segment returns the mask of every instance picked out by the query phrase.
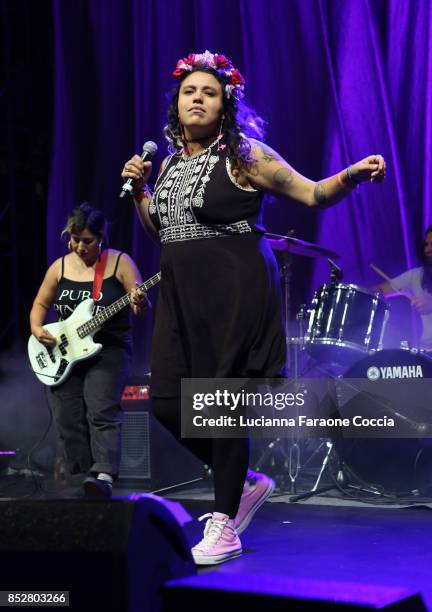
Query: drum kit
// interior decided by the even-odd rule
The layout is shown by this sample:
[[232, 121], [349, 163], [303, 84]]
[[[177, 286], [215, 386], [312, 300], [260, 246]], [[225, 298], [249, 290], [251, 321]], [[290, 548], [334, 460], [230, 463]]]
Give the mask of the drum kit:
[[[337, 380], [366, 378], [377, 363], [390, 364], [396, 368], [421, 367], [423, 377], [432, 378], [432, 358], [422, 350], [412, 349], [405, 345], [398, 349], [383, 349], [383, 342], [390, 311], [388, 303], [377, 293], [357, 285], [342, 283], [343, 272], [334, 261], [340, 257], [333, 251], [288, 235], [266, 234], [272, 249], [278, 256], [284, 301], [284, 316], [287, 333], [287, 374], [292, 378], [321, 375]], [[394, 501], [404, 497], [430, 497], [432, 490], [432, 438], [372, 438], [322, 440], [312, 454], [324, 449], [325, 454], [317, 480], [309, 493], [290, 497], [291, 502], [335, 487], [363, 491], [374, 497]], [[326, 257], [330, 266], [330, 281], [322, 285], [315, 293], [309, 308], [303, 305], [296, 317], [298, 329], [297, 335], [293, 336], [289, 334], [290, 314], [290, 283], [292, 258], [293, 254], [311, 257]], [[287, 440], [278, 439], [269, 445], [257, 465], [259, 469], [275, 450], [284, 455], [288, 469], [291, 493], [296, 493], [296, 481], [300, 471], [309, 460], [301, 465], [301, 444], [305, 442], [291, 438]], [[332, 465], [336, 467], [332, 474], [334, 483], [331, 487], [318, 488], [324, 470]], [[410, 409], [403, 406], [396, 406], [399, 413]]]

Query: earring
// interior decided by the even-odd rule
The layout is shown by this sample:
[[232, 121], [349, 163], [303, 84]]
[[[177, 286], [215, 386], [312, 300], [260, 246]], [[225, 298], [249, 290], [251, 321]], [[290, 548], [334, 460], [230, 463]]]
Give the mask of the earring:
[[71, 243], [71, 242], [69, 239], [68, 245], [67, 245], [70, 252], [72, 250]]
[[218, 151], [222, 150], [226, 148], [226, 144], [221, 144], [221, 140], [222, 140], [224, 135], [223, 132], [223, 125], [225, 117], [223, 114], [220, 126], [219, 135], [218, 133], [217, 142], [218, 142], [217, 149]]

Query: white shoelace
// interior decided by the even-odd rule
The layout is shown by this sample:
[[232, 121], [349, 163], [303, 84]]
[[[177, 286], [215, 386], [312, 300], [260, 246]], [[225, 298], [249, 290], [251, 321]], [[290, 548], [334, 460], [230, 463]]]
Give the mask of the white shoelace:
[[224, 529], [227, 524], [228, 519], [222, 520], [216, 520], [211, 517], [214, 516], [210, 513], [207, 513], [198, 518], [198, 522], [208, 518], [204, 531], [204, 538], [193, 548], [198, 548], [204, 551], [207, 551], [217, 544], [221, 538]]

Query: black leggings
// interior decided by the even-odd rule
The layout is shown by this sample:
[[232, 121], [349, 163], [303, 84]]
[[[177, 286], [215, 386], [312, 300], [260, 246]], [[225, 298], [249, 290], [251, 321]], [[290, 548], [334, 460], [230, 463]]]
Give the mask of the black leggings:
[[247, 471], [249, 456], [249, 440], [245, 438], [208, 438], [202, 439], [181, 437], [181, 399], [176, 397], [167, 398], [153, 397], [153, 412], [155, 416], [175, 437], [178, 441], [202, 461], [213, 469], [215, 496], [214, 511], [226, 514], [231, 518], [236, 517]]

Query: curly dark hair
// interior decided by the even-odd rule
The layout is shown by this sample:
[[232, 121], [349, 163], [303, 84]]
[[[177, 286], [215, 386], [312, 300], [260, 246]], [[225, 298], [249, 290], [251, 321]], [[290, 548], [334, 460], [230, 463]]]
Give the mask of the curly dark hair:
[[171, 93], [171, 101], [168, 110], [168, 122], [164, 128], [164, 134], [169, 144], [168, 150], [171, 155], [181, 151], [185, 144], [182, 138], [178, 113], [178, 104], [179, 92], [182, 82], [191, 74], [198, 71], [205, 72], [213, 75], [221, 85], [223, 94], [223, 112], [224, 116], [223, 131], [223, 141], [227, 147], [228, 153], [233, 169], [239, 170], [246, 167], [255, 160], [251, 154], [251, 145], [247, 137], [263, 140], [265, 122], [256, 112], [241, 100], [237, 100], [234, 96], [226, 97], [225, 88], [230, 79], [211, 68], [204, 68], [198, 67], [186, 73]]
[[73, 209], [67, 220], [66, 225], [62, 231], [62, 235], [75, 233], [78, 234], [85, 230], [89, 231], [93, 234], [101, 238], [106, 245], [108, 242], [108, 222], [103, 212], [91, 206], [88, 202], [84, 202], [79, 206]]

